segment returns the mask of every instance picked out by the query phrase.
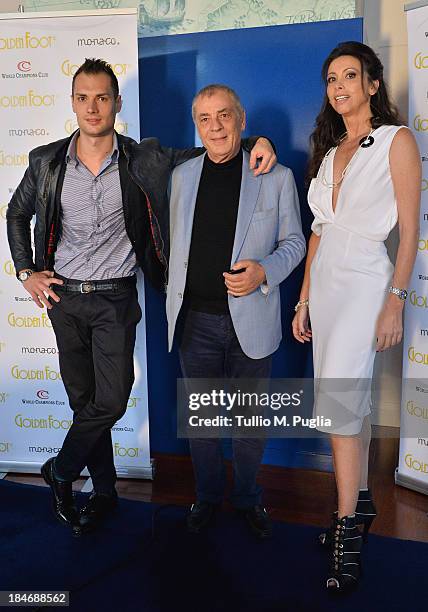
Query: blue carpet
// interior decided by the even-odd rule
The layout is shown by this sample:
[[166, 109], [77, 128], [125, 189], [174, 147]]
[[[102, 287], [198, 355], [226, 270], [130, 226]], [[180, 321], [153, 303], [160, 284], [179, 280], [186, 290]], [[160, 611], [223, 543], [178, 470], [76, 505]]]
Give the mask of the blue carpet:
[[[323, 578], [326, 570], [326, 553], [316, 545], [317, 528], [276, 522], [272, 541], [259, 541], [253, 538], [240, 518], [231, 513], [222, 513], [207, 532], [198, 537], [188, 535], [182, 526], [186, 508], [166, 507], [159, 510], [154, 521], [156, 538], [152, 539], [152, 520], [155, 506], [139, 502], [120, 500], [120, 509], [99, 532], [76, 539], [52, 517], [50, 492], [45, 488], [0, 481], [0, 590], [70, 590], [71, 610], [78, 612], [173, 612], [183, 609], [189, 612], [337, 612], [364, 612], [422, 610], [427, 599], [426, 570], [428, 563], [428, 544], [371, 536], [363, 552], [364, 577], [357, 591], [346, 597], [333, 598], [325, 591]], [[85, 495], [78, 495], [79, 503], [83, 503]]]

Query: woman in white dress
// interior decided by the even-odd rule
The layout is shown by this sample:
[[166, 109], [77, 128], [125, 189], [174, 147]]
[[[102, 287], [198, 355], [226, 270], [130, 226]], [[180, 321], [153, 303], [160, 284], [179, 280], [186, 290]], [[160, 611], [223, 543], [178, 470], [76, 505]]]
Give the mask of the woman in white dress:
[[[370, 415], [370, 384], [375, 354], [400, 342], [402, 337], [402, 312], [418, 243], [421, 172], [420, 155], [414, 138], [409, 130], [402, 126], [396, 110], [389, 100], [383, 77], [383, 66], [373, 50], [359, 42], [346, 42], [334, 49], [324, 63], [322, 74], [326, 85], [326, 95], [311, 138], [312, 149], [309, 169], [310, 185], [308, 201], [314, 215], [304, 278], [293, 324], [293, 334], [299, 342], [313, 341], [315, 389], [314, 416], [330, 418], [333, 425], [321, 429], [330, 433], [338, 499], [338, 506], [331, 528], [319, 538], [330, 551], [330, 566], [326, 588], [337, 593], [357, 585], [360, 574], [361, 526], [365, 536], [376, 513], [367, 485], [368, 455], [371, 434]], [[388, 257], [384, 242], [398, 220], [400, 240], [395, 269]]]

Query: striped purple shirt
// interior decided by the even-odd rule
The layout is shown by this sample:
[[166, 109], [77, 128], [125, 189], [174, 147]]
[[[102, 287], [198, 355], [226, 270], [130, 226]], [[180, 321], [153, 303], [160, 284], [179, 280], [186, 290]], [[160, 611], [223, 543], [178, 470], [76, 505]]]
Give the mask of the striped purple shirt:
[[96, 177], [77, 157], [76, 147], [78, 131], [71, 140], [66, 157], [66, 169], [61, 197], [61, 220], [62, 228], [61, 237], [55, 255], [55, 271], [65, 277], [81, 280], [103, 280], [113, 278], [127, 277], [136, 273], [138, 267], [134, 250], [126, 233], [119, 173], [118, 158], [119, 153], [116, 134], [114, 134], [113, 148], [102, 164]]

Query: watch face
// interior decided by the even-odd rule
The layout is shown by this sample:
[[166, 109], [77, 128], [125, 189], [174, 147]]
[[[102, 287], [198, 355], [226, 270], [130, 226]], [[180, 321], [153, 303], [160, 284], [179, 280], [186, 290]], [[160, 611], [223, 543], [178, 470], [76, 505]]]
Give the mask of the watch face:
[[406, 300], [407, 296], [408, 296], [408, 292], [406, 290], [402, 290], [400, 293], [400, 297], [402, 300]]
[[21, 272], [18, 277], [21, 282], [23, 282], [27, 280], [31, 274], [32, 273], [26, 272]]

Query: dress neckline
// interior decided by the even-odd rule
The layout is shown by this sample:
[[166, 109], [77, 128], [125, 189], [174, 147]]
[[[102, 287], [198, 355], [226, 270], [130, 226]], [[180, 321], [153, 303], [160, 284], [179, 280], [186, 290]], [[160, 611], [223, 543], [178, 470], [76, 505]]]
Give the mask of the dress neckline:
[[[335, 217], [339, 202], [339, 198], [342, 191], [343, 185], [350, 171], [352, 170], [353, 162], [360, 152], [360, 149], [362, 149], [361, 145], [359, 144], [352, 156], [347, 165], [348, 170], [343, 177], [342, 181], [340, 182], [336, 200], [336, 205], [333, 209], [333, 202], [334, 186], [331, 190], [330, 201], [330, 209], [332, 213], [333, 217]], [[329, 156], [332, 152], [331, 159], [331, 167], [329, 170], [329, 174], [331, 177], [331, 183], [335, 182], [334, 181], [334, 162], [336, 153], [340, 143], [332, 148], [327, 152], [326, 156]], [[377, 128], [373, 129], [370, 133], [371, 136], [381, 128], [384, 126], [382, 125]]]

